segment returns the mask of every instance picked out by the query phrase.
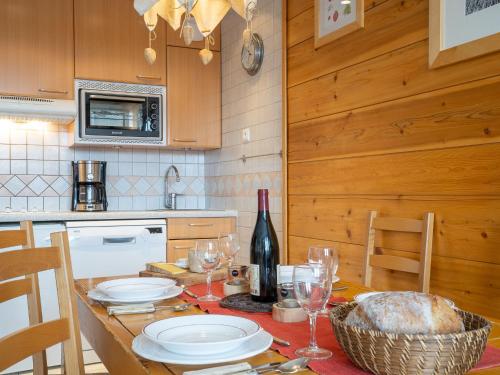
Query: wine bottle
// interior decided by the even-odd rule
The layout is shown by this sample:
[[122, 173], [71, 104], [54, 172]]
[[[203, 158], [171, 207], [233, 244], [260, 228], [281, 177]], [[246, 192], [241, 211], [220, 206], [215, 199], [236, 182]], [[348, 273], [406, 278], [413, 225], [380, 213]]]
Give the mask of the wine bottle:
[[250, 291], [252, 300], [262, 302], [275, 302], [277, 299], [277, 265], [279, 262], [279, 246], [276, 234], [272, 224], [269, 210], [268, 189], [258, 189], [258, 210], [257, 219], [251, 242], [250, 253]]

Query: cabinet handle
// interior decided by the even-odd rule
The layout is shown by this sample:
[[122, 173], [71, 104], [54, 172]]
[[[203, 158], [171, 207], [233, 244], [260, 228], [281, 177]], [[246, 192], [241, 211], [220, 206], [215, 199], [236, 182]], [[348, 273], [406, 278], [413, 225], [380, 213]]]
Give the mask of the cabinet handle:
[[38, 91], [44, 93], [62, 94], [68, 94], [68, 91], [57, 90], [53, 90], [41, 88], [39, 88]]
[[173, 138], [174, 142], [178, 142], [191, 143], [195, 143], [198, 141], [194, 139], [185, 139]]
[[189, 223], [188, 225], [191, 227], [211, 227], [215, 225], [212, 223], [208, 223], [204, 224], [200, 223]]
[[174, 246], [175, 251], [176, 250], [183, 249], [191, 249], [194, 247], [188, 246]]
[[144, 79], [157, 80], [161, 80], [161, 77], [157, 76], [151, 76], [141, 75], [137, 75], [135, 76], [139, 79]]

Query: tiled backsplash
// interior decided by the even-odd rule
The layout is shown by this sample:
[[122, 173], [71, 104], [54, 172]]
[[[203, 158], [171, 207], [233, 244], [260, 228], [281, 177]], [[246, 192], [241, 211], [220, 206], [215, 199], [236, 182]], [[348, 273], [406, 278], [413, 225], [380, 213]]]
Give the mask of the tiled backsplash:
[[[239, 262], [249, 263], [249, 254], [250, 242], [256, 218], [257, 206], [257, 188], [270, 188], [270, 206], [272, 220], [280, 242], [282, 237], [281, 202], [281, 159], [279, 155], [281, 148], [281, 71], [281, 0], [271, 0], [259, 2], [253, 25], [253, 31], [259, 33], [263, 39], [265, 52], [262, 68], [255, 76], [250, 76], [242, 69], [241, 62], [242, 34], [245, 24], [239, 16], [230, 13], [222, 22], [222, 102], [222, 149], [205, 152], [205, 163], [207, 207], [217, 209], [232, 208], [239, 210], [238, 228], [242, 244]], [[251, 139], [247, 144], [242, 142], [242, 131], [245, 127], [250, 129]], [[245, 163], [240, 159], [242, 155], [254, 156], [270, 154], [271, 155], [247, 159]]]
[[66, 126], [51, 124], [24, 125], [0, 122], [0, 211], [8, 209], [17, 210], [61, 211], [70, 209], [72, 180], [71, 161], [87, 159], [107, 161], [107, 189], [109, 209], [130, 210], [155, 209], [163, 207], [164, 177], [167, 168], [172, 164], [176, 165], [181, 176], [181, 181], [176, 183], [174, 177], [169, 177], [170, 191], [182, 194], [178, 199], [178, 208], [205, 208], [204, 152], [190, 151], [170, 151], [157, 148], [124, 148], [84, 146], [68, 147], [68, 134]]

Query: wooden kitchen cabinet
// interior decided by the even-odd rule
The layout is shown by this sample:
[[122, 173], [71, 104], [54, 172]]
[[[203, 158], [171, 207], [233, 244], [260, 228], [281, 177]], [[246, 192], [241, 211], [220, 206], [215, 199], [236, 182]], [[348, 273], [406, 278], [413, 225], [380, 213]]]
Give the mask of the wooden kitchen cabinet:
[[66, 0], [1, 0], [0, 5], [0, 48], [2, 55], [0, 62], [0, 93], [5, 94], [33, 96], [60, 99], [71, 99], [73, 95], [74, 56], [73, 33], [73, 2]]
[[222, 218], [178, 218], [168, 219], [167, 226], [167, 236], [168, 240], [167, 245], [167, 262], [174, 262], [181, 258], [186, 258], [190, 249], [194, 249], [198, 239], [213, 239], [217, 240], [220, 234], [226, 234], [236, 231], [236, 219], [233, 217], [224, 217]]
[[169, 240], [167, 247], [167, 262], [171, 263], [175, 263], [179, 259], [188, 258], [188, 254], [189, 250], [194, 249], [196, 245], [196, 240]]
[[75, 0], [74, 16], [75, 20], [75, 78], [159, 85], [166, 85], [166, 22], [159, 18], [155, 31], [158, 38], [151, 43], [157, 54], [157, 58], [154, 64], [149, 65], [144, 58], [144, 50], [148, 45], [149, 32], [145, 26], [143, 19], [135, 10], [132, 1], [114, 0]]
[[213, 51], [213, 60], [206, 66], [200, 61], [199, 50], [190, 48], [168, 46], [167, 50], [168, 110], [168, 145], [174, 148], [205, 149], [221, 148], [221, 59], [220, 52]]

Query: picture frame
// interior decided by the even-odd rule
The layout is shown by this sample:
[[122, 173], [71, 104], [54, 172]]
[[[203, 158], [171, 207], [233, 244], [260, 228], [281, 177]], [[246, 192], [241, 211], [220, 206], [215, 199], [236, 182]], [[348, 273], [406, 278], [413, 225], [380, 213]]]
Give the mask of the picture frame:
[[314, 42], [315, 48], [318, 48], [359, 29], [364, 28], [364, 0], [315, 0], [315, 23]]
[[[431, 0], [429, 4], [429, 68], [433, 69], [455, 63], [500, 50], [500, 0]], [[486, 34], [475, 38], [473, 34], [481, 33]]]

